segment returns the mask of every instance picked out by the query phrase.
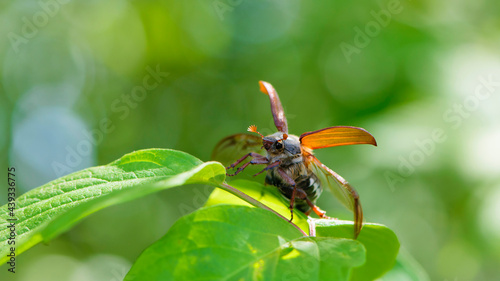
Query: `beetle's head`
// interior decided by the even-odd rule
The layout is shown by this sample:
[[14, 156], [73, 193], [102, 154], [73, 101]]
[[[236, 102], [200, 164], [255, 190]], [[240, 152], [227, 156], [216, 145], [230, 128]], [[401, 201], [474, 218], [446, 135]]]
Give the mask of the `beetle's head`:
[[247, 131], [252, 132], [259, 134], [262, 138], [263, 144], [263, 149], [264, 147], [267, 151], [274, 150], [283, 150], [284, 146], [283, 141], [287, 139], [288, 135], [280, 132], [267, 136], [263, 136], [262, 134], [257, 131], [257, 127], [254, 125], [252, 125], [248, 127]]

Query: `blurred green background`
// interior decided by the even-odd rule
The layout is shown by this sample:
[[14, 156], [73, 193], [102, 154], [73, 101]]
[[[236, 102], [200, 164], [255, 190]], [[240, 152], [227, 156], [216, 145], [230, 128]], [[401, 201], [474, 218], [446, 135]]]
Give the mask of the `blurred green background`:
[[[498, 280], [500, 259], [500, 58], [500, 5], [495, 1], [331, 1], [314, 2], [290, 0], [125, 1], [20, 0], [0, 2], [0, 120], [1, 186], [6, 187], [7, 167], [16, 167], [18, 195], [63, 175], [91, 166], [106, 164], [133, 150], [156, 147], [183, 150], [207, 162], [215, 144], [226, 135], [243, 132], [254, 123], [264, 135], [275, 131], [267, 98], [258, 91], [258, 79], [272, 83], [279, 93], [288, 118], [290, 132], [296, 134], [335, 125], [362, 126], [376, 137], [379, 147], [363, 146], [340, 147], [317, 151], [317, 157], [352, 183], [360, 194], [367, 221], [386, 224], [396, 232], [402, 244], [402, 251], [413, 257], [430, 280]], [[39, 245], [18, 257], [17, 274], [11, 275], [3, 265], [0, 271], [1, 280], [120, 280], [143, 249], [162, 236], [179, 217], [201, 206], [211, 190], [206, 186], [195, 186], [172, 190], [98, 212], [47, 245]], [[324, 193], [317, 204], [332, 214], [350, 218], [330, 194]], [[410, 280], [393, 272], [381, 280]], [[0, 193], [0, 204], [6, 203], [6, 190]]]

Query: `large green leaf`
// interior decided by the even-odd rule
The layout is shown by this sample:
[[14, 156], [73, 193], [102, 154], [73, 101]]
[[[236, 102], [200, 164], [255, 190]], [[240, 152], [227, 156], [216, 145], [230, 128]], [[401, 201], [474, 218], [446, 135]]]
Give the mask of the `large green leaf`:
[[[393, 267], [398, 253], [399, 243], [397, 238], [393, 231], [383, 225], [371, 223], [364, 223], [363, 227], [358, 239], [366, 248], [366, 263], [361, 267], [354, 269], [351, 280], [356, 281], [373, 280], [382, 275]], [[353, 221], [346, 221], [331, 219], [308, 219], [302, 212], [296, 211], [293, 222], [309, 233], [309, 223], [314, 230], [317, 237], [353, 238]], [[289, 217], [290, 213], [287, 206], [288, 202], [282, 198], [276, 188], [245, 180], [236, 180], [231, 182], [231, 185], [235, 187], [270, 207], [285, 217]], [[221, 204], [250, 205], [237, 197], [223, 190], [215, 189], [207, 201], [206, 206]]]
[[[149, 149], [131, 153], [108, 165], [90, 168], [62, 177], [24, 194], [17, 198], [15, 214], [16, 220], [16, 251], [18, 255], [39, 242], [49, 240], [66, 230], [86, 216], [105, 207], [137, 198], [159, 190], [190, 183], [205, 183], [217, 186], [225, 180], [225, 169], [220, 163], [214, 162], [203, 163], [198, 159], [188, 154], [178, 151], [162, 149]], [[6, 204], [0, 208], [0, 262], [4, 263], [9, 247], [7, 247], [9, 233], [7, 227], [9, 215]]]
[[143, 252], [124, 280], [296, 280], [348, 280], [351, 268], [364, 264], [365, 258], [364, 246], [356, 240], [344, 239], [303, 237], [300, 231], [270, 212], [258, 208], [230, 205], [218, 205], [203, 208], [177, 221], [166, 235]]

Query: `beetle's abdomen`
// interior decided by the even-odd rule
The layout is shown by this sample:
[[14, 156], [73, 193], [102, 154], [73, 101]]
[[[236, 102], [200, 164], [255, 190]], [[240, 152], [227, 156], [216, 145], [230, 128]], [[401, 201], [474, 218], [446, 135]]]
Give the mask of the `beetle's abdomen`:
[[[316, 175], [311, 172], [307, 173], [293, 173], [297, 169], [301, 170], [302, 167], [287, 167], [282, 169], [289, 172], [288, 173], [294, 180], [296, 184], [298, 190], [301, 189], [306, 193], [308, 198], [311, 202], [315, 203], [316, 199], [320, 196], [322, 189], [320, 181]], [[275, 168], [268, 171], [265, 180], [266, 184], [269, 184], [277, 187], [284, 197], [290, 200], [292, 196], [293, 190], [293, 186], [281, 177], [276, 168]], [[298, 209], [303, 212], [309, 211], [310, 207], [304, 199], [300, 199], [296, 193], [295, 201], [294, 206]]]

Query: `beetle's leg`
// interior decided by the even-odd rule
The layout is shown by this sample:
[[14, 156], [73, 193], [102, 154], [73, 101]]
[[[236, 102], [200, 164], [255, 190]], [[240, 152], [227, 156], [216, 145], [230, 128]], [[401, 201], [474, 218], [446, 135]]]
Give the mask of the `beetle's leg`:
[[[276, 167], [280, 164], [280, 161], [277, 161], [269, 165], [265, 168], [256, 174], [252, 176], [256, 176], [262, 173], [263, 173], [263, 172]], [[267, 161], [267, 158], [266, 159]]]
[[[326, 211], [325, 211], [321, 209], [317, 206], [313, 204], [312, 210], [317, 214], [320, 218], [329, 219], [330, 217], [326, 215]], [[307, 200], [309, 200], [308, 198]]]
[[304, 214], [309, 215], [312, 209], [320, 218], [324, 218], [327, 219], [330, 217], [326, 216], [326, 211], [321, 210], [321, 209], [314, 204], [307, 196], [306, 192], [300, 189], [299, 191], [298, 189], [299, 197], [299, 198], [304, 200], [308, 203], [307, 204], [312, 208], [307, 212]]
[[250, 153], [248, 154], [234, 163], [230, 166], [232, 168], [243, 161], [243, 160], [249, 156], [253, 157], [254, 159], [246, 163], [239, 168], [237, 170], [234, 174], [231, 174], [225, 173], [229, 176], [234, 176], [236, 175], [245, 169], [245, 168], [251, 164], [253, 165], [256, 164], [266, 164], [270, 161], [267, 158], [259, 154], [255, 153]]
[[278, 172], [285, 181], [292, 186], [293, 186], [293, 190], [292, 195], [290, 199], [290, 207], [289, 207], [291, 214], [290, 223], [293, 219], [293, 208], [296, 194], [297, 190], [296, 184], [294, 180], [283, 170], [280, 168], [277, 169]]
[[249, 157], [256, 158], [265, 158], [265, 157], [257, 153], [251, 152], [245, 155], [241, 158], [232, 164], [228, 167], [226, 167], [227, 170], [231, 169], [235, 167], [242, 162], [247, 158]]

